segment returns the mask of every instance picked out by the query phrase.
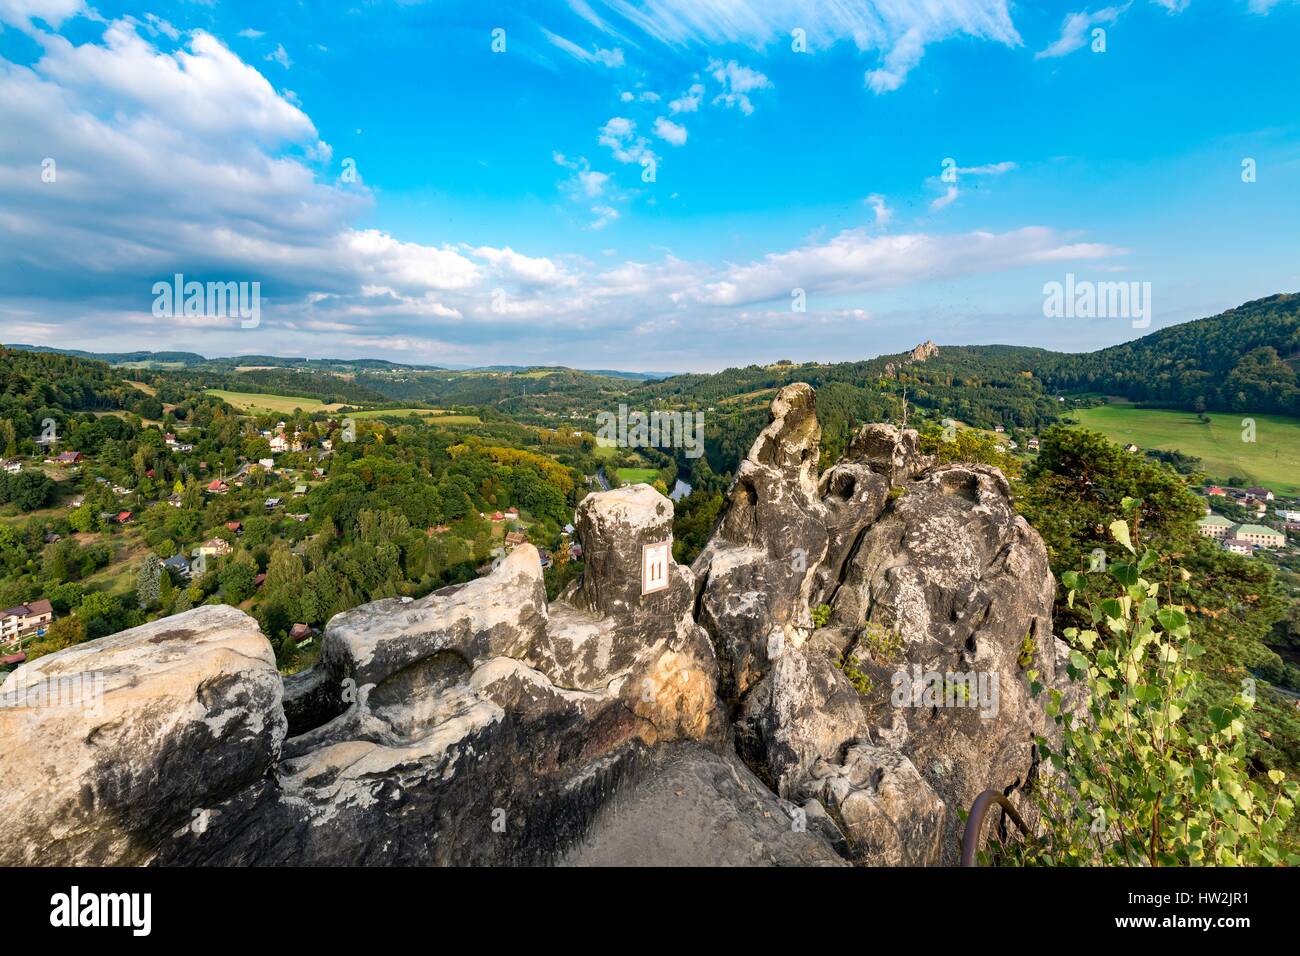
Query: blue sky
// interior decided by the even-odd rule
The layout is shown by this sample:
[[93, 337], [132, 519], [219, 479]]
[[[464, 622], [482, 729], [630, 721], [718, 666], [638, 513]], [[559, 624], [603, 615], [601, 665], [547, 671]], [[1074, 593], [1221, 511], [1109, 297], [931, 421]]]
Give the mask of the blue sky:
[[[1294, 59], [1300, 8], [1293, 0], [1142, 0], [1098, 5], [967, 0], [737, 3], [717, 0], [573, 0], [550, 3], [86, 3], [82, 0], [0, 0], [0, 340], [117, 351], [182, 347], [210, 354], [361, 356], [457, 365], [537, 363], [661, 370], [706, 370], [778, 359], [847, 360], [900, 350], [928, 337], [942, 344], [1014, 343], [1072, 350], [1095, 348], [1141, 335], [1127, 318], [1045, 319], [1043, 284], [1064, 279], [1150, 283], [1154, 328], [1217, 312], [1249, 299], [1300, 288], [1300, 144]], [[156, 317], [152, 285], [178, 272], [198, 281], [259, 281], [263, 311], [255, 329], [225, 316]], [[1242, 182], [1245, 159], [1254, 160], [1255, 182]]]

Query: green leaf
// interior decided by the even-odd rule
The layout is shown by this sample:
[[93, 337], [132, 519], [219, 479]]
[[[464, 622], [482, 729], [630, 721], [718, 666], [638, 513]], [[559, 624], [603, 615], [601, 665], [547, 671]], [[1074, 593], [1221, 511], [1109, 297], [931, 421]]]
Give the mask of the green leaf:
[[1180, 607], [1170, 605], [1160, 608], [1156, 615], [1157, 619], [1162, 627], [1169, 633], [1177, 632], [1188, 624], [1188, 619], [1184, 610]]
[[1129, 525], [1126, 520], [1119, 519], [1110, 524], [1109, 529], [1115, 540], [1132, 553], [1136, 553], [1131, 542]]

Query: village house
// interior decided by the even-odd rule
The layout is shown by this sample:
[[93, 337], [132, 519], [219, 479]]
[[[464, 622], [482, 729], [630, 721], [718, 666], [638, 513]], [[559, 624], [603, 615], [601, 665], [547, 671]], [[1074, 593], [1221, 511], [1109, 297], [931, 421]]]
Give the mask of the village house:
[[83, 462], [84, 457], [80, 452], [72, 451], [66, 451], [59, 454], [55, 460], [58, 465], [63, 466], [75, 465]]
[[1239, 538], [1234, 537], [1225, 539], [1221, 543], [1221, 547], [1226, 551], [1233, 553], [1244, 555], [1251, 555], [1254, 549], [1250, 542]]
[[233, 548], [231, 544], [223, 539], [213, 538], [204, 542], [195, 548], [192, 554], [204, 557], [226, 557], [233, 553]]
[[273, 453], [282, 453], [289, 450], [289, 444], [286, 438], [281, 434], [277, 434], [270, 439], [270, 448]]
[[1267, 505], [1263, 499], [1252, 497], [1248, 497], [1240, 502], [1243, 507], [1254, 511], [1257, 516], [1261, 517], [1265, 515], [1267, 511]]
[[1287, 522], [1300, 522], [1300, 510], [1279, 509], [1275, 509], [1275, 514], [1281, 519]]
[[179, 508], [183, 507], [183, 497], [179, 494], [173, 494], [167, 498], [167, 504], [172, 507]]
[[223, 480], [215, 479], [207, 487], [208, 493], [217, 494], [223, 494], [229, 491], [229, 487]]
[[1136, 444], [1130, 443], [1124, 446], [1124, 450], [1129, 453], [1136, 453], [1139, 451], [1139, 447]]
[[164, 568], [174, 572], [179, 576], [186, 579], [190, 577], [192, 572], [190, 563], [184, 555], [178, 553], [162, 562]]
[[21, 461], [14, 459], [16, 460], [4, 460], [0, 465], [6, 473], [13, 474], [19, 474], [22, 469]]
[[1207, 488], [1205, 493], [1209, 496], [1226, 497], [1227, 493], [1225, 489], [1216, 485], [1212, 485]]
[[1257, 486], [1246, 489], [1247, 494], [1255, 498], [1262, 499], [1266, 501], [1272, 501], [1275, 497], [1274, 493], [1266, 488]]
[[41, 599], [25, 605], [20, 605], [0, 611], [0, 643], [9, 644], [15, 643], [30, 634], [41, 634], [54, 618], [52, 606], [49, 600]]
[[122, 525], [130, 523], [133, 519], [133, 513], [130, 511], [121, 511], [116, 516], [115, 523]]
[[265, 502], [265, 507], [268, 511], [280, 507], [283, 503], [281, 498], [277, 497], [268, 497]]
[[505, 536], [505, 543], [508, 550], [513, 550], [514, 547], [527, 543], [527, 537], [524, 533], [518, 532], [508, 532]]
[[1032, 451], [1040, 450], [1040, 441], [1037, 437], [1028, 439], [1027, 444], [1027, 448]]
[[237, 535], [242, 534], [243, 530], [242, 523], [239, 521], [235, 520], [224, 523], [226, 528]]
[[315, 634], [315, 630], [305, 623], [296, 623], [292, 627], [289, 633], [290, 639], [300, 648], [312, 642]]
[[1286, 540], [1284, 533], [1277, 530], [1256, 524], [1243, 524], [1236, 526], [1233, 530], [1233, 537], [1258, 547], [1265, 548], [1275, 548], [1283, 546]]

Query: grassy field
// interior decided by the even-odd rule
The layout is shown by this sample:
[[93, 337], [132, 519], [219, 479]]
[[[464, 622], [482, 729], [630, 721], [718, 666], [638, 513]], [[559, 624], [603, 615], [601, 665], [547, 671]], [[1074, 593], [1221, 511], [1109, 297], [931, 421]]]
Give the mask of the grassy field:
[[[1208, 413], [1209, 423], [1200, 423], [1194, 413], [1156, 409], [1139, 409], [1127, 404], [1111, 404], [1105, 406], [1074, 410], [1069, 413], [1085, 427], [1101, 432], [1115, 442], [1131, 442], [1145, 449], [1175, 450], [1204, 459], [1204, 469], [1213, 480], [1221, 482], [1238, 475], [1281, 494], [1300, 495], [1300, 420], [1284, 416]], [[1254, 443], [1242, 441], [1244, 418], [1253, 418], [1256, 428]]]
[[296, 409], [301, 409], [305, 412], [334, 411], [345, 406], [338, 404], [327, 404], [317, 399], [305, 397], [283, 396], [256, 393], [238, 392], [219, 389], [208, 389], [205, 394], [217, 396], [236, 408], [246, 411], [258, 411], [274, 413], [291, 413]]
[[437, 409], [402, 408], [404, 409], [374, 409], [351, 413], [349, 417], [362, 420], [391, 416], [404, 417], [415, 415], [430, 423], [448, 425], [479, 424], [481, 420], [478, 416], [453, 414]]
[[616, 470], [616, 476], [619, 481], [631, 484], [642, 483], [652, 483], [658, 476], [658, 469], [646, 468], [622, 468]]

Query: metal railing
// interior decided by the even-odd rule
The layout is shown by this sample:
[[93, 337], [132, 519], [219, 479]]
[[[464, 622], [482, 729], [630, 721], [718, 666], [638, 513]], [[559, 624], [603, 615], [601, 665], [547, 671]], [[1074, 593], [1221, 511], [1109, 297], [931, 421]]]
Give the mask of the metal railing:
[[997, 790], [986, 790], [977, 797], [970, 810], [962, 840], [961, 866], [978, 866], [977, 855], [980, 837], [986, 817], [994, 805], [1001, 807], [1006, 815], [1011, 819], [1026, 837], [1031, 837], [1029, 828], [1009, 799]]

